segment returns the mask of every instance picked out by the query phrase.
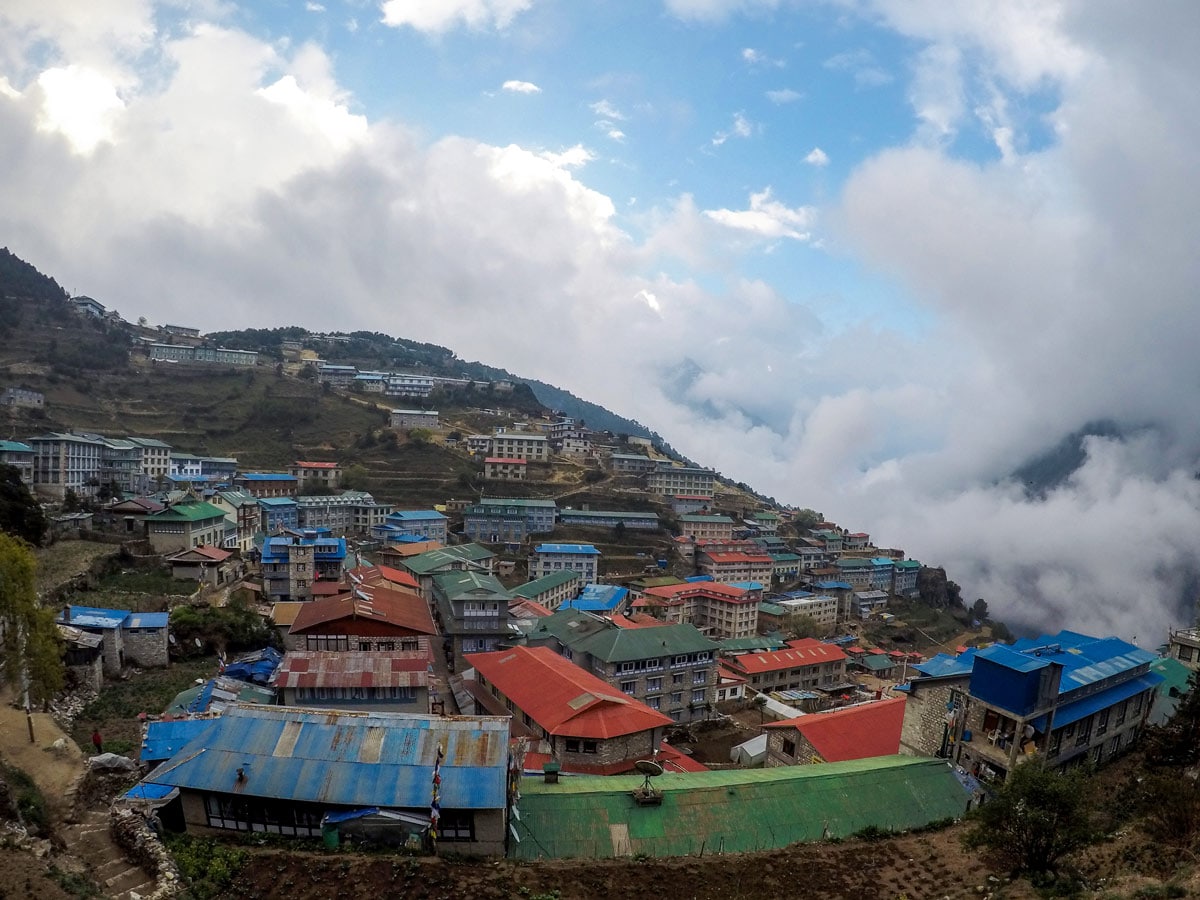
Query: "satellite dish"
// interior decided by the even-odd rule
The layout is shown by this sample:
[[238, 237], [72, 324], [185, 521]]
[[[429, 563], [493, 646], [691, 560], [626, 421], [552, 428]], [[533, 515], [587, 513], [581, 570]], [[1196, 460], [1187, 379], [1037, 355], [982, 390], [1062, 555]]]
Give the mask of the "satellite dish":
[[665, 772], [662, 765], [657, 762], [650, 760], [639, 760], [635, 762], [635, 769], [648, 778], [660, 776]]

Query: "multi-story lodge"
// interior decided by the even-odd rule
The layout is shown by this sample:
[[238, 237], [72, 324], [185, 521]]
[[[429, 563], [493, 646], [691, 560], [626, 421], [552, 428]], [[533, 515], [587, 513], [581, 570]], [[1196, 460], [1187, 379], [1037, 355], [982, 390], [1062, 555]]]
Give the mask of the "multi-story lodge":
[[762, 590], [704, 581], [647, 587], [640, 599], [634, 602], [634, 607], [648, 611], [667, 622], [690, 623], [715, 640], [725, 640], [753, 637], [758, 631], [758, 608], [762, 598]]
[[493, 499], [485, 498], [464, 510], [464, 534], [468, 539], [485, 543], [521, 543], [529, 534], [550, 533], [554, 529], [557, 507], [554, 500], [529, 499]]
[[663, 495], [685, 495], [702, 496], [710, 498], [714, 495], [716, 475], [712, 470], [693, 467], [675, 466], [661, 462], [655, 470], [647, 474], [647, 488], [652, 493]]
[[371, 534], [374, 527], [382, 525], [391, 511], [391, 505], [376, 503], [371, 494], [359, 491], [344, 491], [339, 494], [331, 495], [299, 496], [295, 498], [298, 510], [299, 528], [326, 528], [336, 534], [349, 534], [366, 535]]
[[484, 461], [484, 478], [488, 480], [526, 480], [528, 473], [528, 460], [521, 458], [499, 457], [487, 457]]
[[783, 690], [831, 689], [845, 683], [847, 656], [839, 647], [810, 638], [788, 641], [785, 649], [766, 652], [752, 652], [730, 657], [724, 660], [724, 664], [747, 680], [753, 690], [765, 693]]
[[614, 689], [605, 682], [546, 648], [517, 647], [513, 649], [469, 655], [466, 662], [476, 670], [472, 692], [478, 705], [495, 713], [508, 712], [512, 717], [512, 732], [543, 741], [552, 759], [565, 771], [598, 774], [615, 774], [632, 770], [639, 759], [652, 759], [661, 745], [666, 727], [672, 724], [671, 718]]
[[[902, 745], [903, 752], [942, 754], [985, 780], [1003, 780], [1015, 766], [1039, 757], [1052, 767], [1065, 767], [1087, 759], [1100, 764], [1134, 744], [1144, 725], [1162, 677], [1150, 669], [1156, 655], [1114, 637], [1100, 638], [1064, 631], [1051, 635], [966, 652], [954, 657], [942, 654], [914, 667], [923, 675], [909, 682]], [[941, 717], [931, 715], [932, 709], [941, 709]]]
[[445, 544], [447, 537], [447, 517], [435, 509], [423, 510], [395, 510], [388, 514], [381, 523], [372, 529], [371, 534], [375, 539], [387, 542], [392, 542], [403, 539], [416, 540], [430, 540]]
[[207, 502], [199, 501], [184, 501], [146, 516], [145, 520], [148, 539], [154, 552], [162, 554], [203, 545], [224, 547], [226, 524], [225, 511]]
[[546, 646], [605, 681], [612, 687], [679, 722], [687, 722], [707, 717], [715, 700], [717, 677], [716, 655], [719, 645], [688, 624], [675, 624], [644, 628], [621, 628], [607, 620], [579, 610], [567, 609], [541, 619], [527, 637], [528, 646]]
[[532, 462], [546, 462], [549, 458], [549, 438], [545, 435], [538, 435], [522, 432], [502, 432], [494, 435], [491, 444], [491, 456], [526, 460]]
[[549, 543], [537, 545], [529, 560], [529, 573], [531, 580], [565, 570], [578, 572], [584, 585], [597, 582], [600, 552], [591, 544], [568, 544]]
[[696, 566], [699, 571], [719, 583], [754, 582], [769, 586], [772, 582], [773, 572], [773, 561], [770, 555], [761, 551], [749, 551], [727, 550], [719, 544], [709, 549], [697, 546], [696, 555]]
[[257, 498], [272, 497], [295, 497], [297, 493], [297, 480], [295, 476], [289, 473], [242, 473], [233, 478], [235, 487]]
[[389, 421], [390, 427], [398, 429], [425, 428], [435, 430], [439, 428], [439, 413], [435, 410], [403, 409], [393, 409], [390, 414]]
[[262, 547], [261, 566], [265, 594], [269, 602], [311, 599], [313, 582], [317, 580], [340, 580], [346, 557], [346, 542], [344, 538], [334, 538], [321, 529], [309, 529], [302, 533], [268, 537]]
[[33, 449], [30, 445], [20, 442], [5, 440], [0, 440], [0, 465], [9, 465], [17, 469], [22, 483], [29, 487], [33, 487], [34, 454]]
[[297, 479], [298, 487], [301, 492], [315, 488], [332, 491], [339, 487], [342, 474], [341, 466], [335, 462], [295, 461], [290, 470], [290, 474]]
[[615, 473], [644, 474], [654, 471], [658, 464], [646, 455], [640, 454], [632, 454], [614, 453], [609, 456], [610, 466]]
[[104, 451], [103, 440], [70, 433], [49, 433], [26, 439], [25, 443], [33, 449], [33, 484], [37, 491], [61, 500], [69, 489], [82, 498], [94, 496], [99, 485], [99, 474]]
[[461, 665], [464, 655], [494, 650], [503, 641], [510, 638], [508, 604], [513, 597], [493, 575], [468, 571], [454, 571], [433, 576], [432, 583], [433, 605], [443, 633], [451, 648], [456, 665]]
[[612, 528], [619, 525], [629, 530], [656, 531], [661, 528], [661, 521], [656, 513], [645, 511], [622, 511], [561, 509], [558, 517], [560, 525], [565, 525]]

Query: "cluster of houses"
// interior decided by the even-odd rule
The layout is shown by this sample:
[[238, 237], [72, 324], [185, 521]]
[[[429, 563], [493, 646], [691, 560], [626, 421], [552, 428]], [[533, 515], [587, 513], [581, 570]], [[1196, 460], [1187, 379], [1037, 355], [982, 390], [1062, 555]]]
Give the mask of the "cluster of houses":
[[[1061, 767], [1108, 759], [1134, 744], [1143, 728], [1167, 715], [1167, 684], [1182, 685], [1183, 650], [1161, 657], [1119, 639], [1069, 632], [925, 656], [868, 647], [847, 627], [872, 604], [854, 598], [863, 593], [897, 594], [896, 570], [881, 580], [873, 561], [859, 581], [793, 597], [773, 597], [762, 583], [649, 574], [614, 585], [597, 576], [592, 545], [547, 543], [531, 547], [528, 582], [507, 588], [497, 575], [498, 556], [481, 542], [451, 544], [445, 515], [396, 510], [379, 527], [389, 535], [368, 565], [346, 551], [344, 537], [285, 529], [269, 536], [261, 555], [263, 594], [283, 650], [256, 687], [223, 675], [148, 725], [142, 756], [149, 769], [129, 800], [158, 808], [165, 827], [207, 833], [253, 831], [424, 848], [445, 843], [464, 853], [531, 858], [697, 852], [698, 848], [755, 849], [852, 833], [865, 827], [909, 828], [960, 815], [1017, 766], [1039, 759]], [[670, 741], [671, 730], [736, 710], [758, 708], [762, 732], [723, 767], [713, 771]], [[825, 595], [834, 623], [848, 632], [832, 639], [787, 639], [776, 632], [773, 606]], [[101, 636], [105, 649], [143, 624], [73, 607], [61, 623]], [[718, 534], [686, 541], [699, 555]], [[698, 802], [712, 806], [703, 817], [687, 814]], [[759, 803], [765, 794], [789, 803]]]

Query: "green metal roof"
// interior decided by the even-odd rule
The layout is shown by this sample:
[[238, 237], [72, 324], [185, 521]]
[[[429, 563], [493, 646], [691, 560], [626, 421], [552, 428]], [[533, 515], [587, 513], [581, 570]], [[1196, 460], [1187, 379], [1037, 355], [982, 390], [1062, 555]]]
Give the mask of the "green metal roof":
[[518, 507], [545, 508], [552, 507], [556, 508], [557, 504], [553, 499], [516, 498], [512, 499], [496, 498], [483, 498], [477, 503], [471, 505], [468, 511], [479, 510], [485, 507]]
[[776, 650], [784, 644], [781, 638], [758, 635], [748, 637], [728, 639], [721, 642], [722, 650], [730, 652], [762, 650]]
[[759, 604], [760, 614], [765, 614], [775, 616], [783, 616], [788, 615], [791, 611], [787, 608], [773, 603], [763, 602]]
[[454, 599], [462, 595], [482, 590], [508, 598], [510, 594], [494, 575], [473, 571], [453, 571], [433, 576], [435, 591], [448, 599]]
[[515, 596], [531, 599], [545, 592], [566, 584], [574, 580], [578, 580], [582, 577], [578, 571], [559, 571], [542, 577], [518, 586], [512, 589], [511, 593]]
[[700, 651], [715, 651], [720, 647], [717, 643], [708, 639], [691, 624], [682, 623], [644, 628], [627, 628], [611, 627], [575, 642], [572, 649], [582, 651], [607, 662], [625, 662]]
[[662, 775], [652, 785], [664, 795], [660, 806], [638, 806], [630, 793], [641, 785], [642, 776], [635, 773], [621, 776], [562, 776], [557, 784], [545, 784], [541, 779], [527, 778], [520, 783], [519, 817], [510, 820], [519, 839], [510, 846], [510, 856], [527, 859], [583, 857], [598, 858], [633, 855], [674, 856], [772, 849], [828, 837], [844, 837], [869, 826], [902, 831], [964, 814], [968, 797], [945, 760], [890, 756], [836, 763]]
[[151, 514], [148, 519], [155, 522], [168, 521], [187, 521], [192, 522], [215, 518], [224, 518], [224, 512], [211, 504], [203, 501], [198, 502], [180, 503], [159, 512]]
[[728, 516], [720, 515], [687, 514], [679, 516], [679, 521], [687, 523], [703, 523], [734, 524], [734, 520]]
[[404, 560], [403, 566], [416, 575], [423, 575], [432, 573], [446, 566], [465, 561], [477, 562], [495, 556], [492, 552], [479, 544], [469, 543], [429, 551]]

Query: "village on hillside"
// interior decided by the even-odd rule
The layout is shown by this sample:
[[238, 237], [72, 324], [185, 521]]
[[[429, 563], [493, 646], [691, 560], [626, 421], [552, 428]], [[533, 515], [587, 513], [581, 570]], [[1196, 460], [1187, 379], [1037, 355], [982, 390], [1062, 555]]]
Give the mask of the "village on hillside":
[[[488, 412], [493, 428], [474, 433], [427, 402], [444, 386], [430, 374], [366, 371], [305, 356], [300, 346], [284, 348], [328, 390], [384, 405], [395, 438], [448, 445], [480, 467], [473, 496], [409, 509], [347, 484], [347, 467], [335, 451], [272, 471], [182, 450], [159, 437], [52, 431], [0, 441], [0, 458], [47, 508], [51, 538], [105, 541], [128, 572], [157, 573], [187, 587], [151, 610], [86, 604], [87, 574], [56, 612], [71, 684], [94, 695], [129, 671], [173, 667], [180, 655], [180, 616], [199, 607], [251, 609], [265, 627], [262, 647], [195, 643], [221, 658], [195, 688], [138, 717], [137, 784], [116, 800], [161, 832], [212, 835], [248, 833], [515, 859], [639, 857], [771, 849], [876, 829], [901, 832], [963, 816], [1021, 766], [1036, 761], [1058, 768], [1106, 763], [1135, 745], [1146, 725], [1166, 722], [1200, 656], [1200, 632], [1181, 628], [1154, 653], [1114, 636], [1070, 631], [998, 642], [982, 607], [928, 620], [921, 563], [848, 527], [731, 489], [717, 473], [673, 458], [645, 438], [596, 433], [571, 417]], [[195, 371], [258, 364], [254, 352], [206, 348], [198, 330], [169, 326], [139, 349], [146, 359]], [[39, 391], [10, 385], [0, 399], [9, 408], [44, 409]], [[555, 485], [555, 464], [583, 466], [583, 482]], [[454, 385], [497, 398], [512, 384]], [[107, 315], [95, 301], [76, 298], [80, 316]]]

